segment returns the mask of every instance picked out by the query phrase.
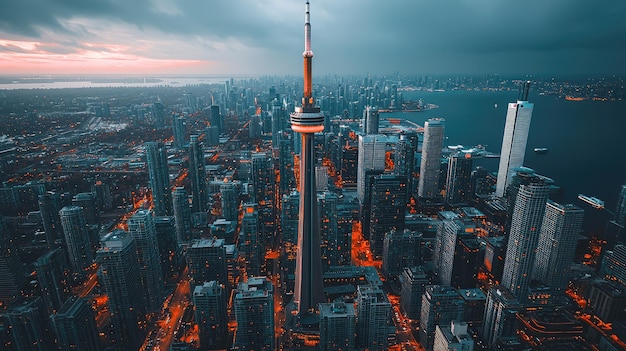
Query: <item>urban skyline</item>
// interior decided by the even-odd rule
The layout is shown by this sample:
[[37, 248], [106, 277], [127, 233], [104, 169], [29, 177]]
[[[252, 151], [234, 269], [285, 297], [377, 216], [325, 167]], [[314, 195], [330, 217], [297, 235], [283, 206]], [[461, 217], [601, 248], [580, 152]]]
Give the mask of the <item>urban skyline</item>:
[[[623, 108], [624, 89], [619, 80], [590, 79], [581, 85], [553, 79], [535, 81], [534, 99], [529, 99], [529, 77], [510, 80], [499, 75], [455, 76], [443, 80], [427, 75], [344, 75], [313, 79], [309, 1], [305, 2], [303, 80], [273, 76], [159, 87], [43, 90], [0, 90], [0, 154], [0, 344], [7, 350], [42, 350], [81, 347], [87, 350], [342, 350], [445, 351], [454, 346], [469, 351], [545, 351], [559, 348], [608, 351], [626, 349], [626, 286], [625, 171], [618, 160], [596, 156], [600, 138], [618, 140], [607, 127]], [[542, 127], [546, 114], [541, 107], [574, 104], [594, 117], [609, 116], [603, 123], [587, 123], [577, 133], [575, 115], [547, 108], [557, 127]], [[526, 146], [526, 138], [539, 128], [547, 129], [549, 144]], [[502, 141], [502, 156], [483, 143], [479, 128]], [[533, 101], [525, 123], [508, 123], [518, 115], [517, 104]], [[178, 5], [153, 0], [150, 11], [172, 14]], [[517, 99], [507, 96], [508, 104], [492, 98], [506, 91], [521, 91]], [[461, 134], [470, 134], [476, 146], [454, 144]], [[556, 168], [567, 168], [571, 162], [577, 171], [549, 178]], [[573, 134], [577, 154], [559, 144]], [[466, 94], [488, 97], [467, 107]], [[579, 193], [602, 188], [603, 200]], [[330, 18], [328, 10], [320, 9], [320, 28]], [[459, 134], [448, 134], [465, 120], [472, 120]], [[461, 115], [444, 111], [458, 103]], [[581, 134], [588, 143], [589, 151], [579, 147]], [[113, 13], [107, 2], [99, 4], [101, 11]], [[284, 55], [294, 58], [302, 52], [298, 48]], [[492, 127], [506, 121], [503, 133]], [[598, 165], [603, 160], [613, 166], [606, 170]], [[511, 136], [522, 136], [523, 148]], [[590, 150], [594, 164], [583, 158]], [[598, 178], [585, 181], [587, 172]]]

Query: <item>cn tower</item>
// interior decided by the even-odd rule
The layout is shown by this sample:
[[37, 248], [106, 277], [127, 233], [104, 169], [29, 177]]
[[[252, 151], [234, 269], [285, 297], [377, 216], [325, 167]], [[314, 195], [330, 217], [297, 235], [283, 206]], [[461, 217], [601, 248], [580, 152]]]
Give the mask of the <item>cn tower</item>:
[[318, 304], [324, 301], [321, 264], [319, 218], [317, 208], [317, 199], [315, 179], [315, 164], [314, 133], [324, 131], [324, 116], [320, 112], [320, 108], [315, 105], [315, 100], [312, 95], [312, 63], [313, 53], [311, 49], [311, 28], [310, 19], [309, 4], [307, 0], [305, 18], [305, 48], [303, 53], [304, 63], [304, 89], [301, 106], [295, 108], [295, 112], [291, 113], [290, 118], [292, 130], [301, 134], [302, 142], [300, 166], [300, 195], [298, 233], [298, 250], [296, 266], [295, 289], [294, 301], [296, 305], [297, 312], [301, 319], [309, 315], [314, 315]]

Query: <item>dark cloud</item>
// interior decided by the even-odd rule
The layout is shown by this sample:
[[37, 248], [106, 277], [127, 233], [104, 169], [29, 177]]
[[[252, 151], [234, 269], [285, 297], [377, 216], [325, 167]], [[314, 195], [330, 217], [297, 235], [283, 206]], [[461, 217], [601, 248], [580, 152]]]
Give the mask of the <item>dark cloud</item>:
[[[541, 0], [513, 1], [487, 0], [452, 0], [443, 2], [430, 0], [355, 1], [313, 0], [311, 6], [316, 73], [457, 72], [479, 73], [494, 72], [547, 73], [552, 71], [624, 73], [626, 25], [626, 2], [603, 0], [599, 1]], [[38, 48], [51, 53], [71, 53], [85, 48], [85, 41], [101, 43], [104, 51], [108, 40], [115, 40], [114, 31], [130, 31], [124, 42], [134, 54], [161, 59], [211, 60], [230, 63], [229, 68], [247, 73], [294, 73], [299, 71], [298, 55], [302, 48], [302, 28], [304, 1], [194, 0], [103, 0], [95, 1], [73, 0], [4, 0], [0, 14], [0, 37], [16, 40], [47, 40]], [[110, 29], [88, 25], [90, 20], [108, 23]], [[159, 46], [157, 42], [166, 39], [167, 43]], [[11, 50], [5, 44], [0, 50]], [[235, 69], [234, 64], [246, 66]]]

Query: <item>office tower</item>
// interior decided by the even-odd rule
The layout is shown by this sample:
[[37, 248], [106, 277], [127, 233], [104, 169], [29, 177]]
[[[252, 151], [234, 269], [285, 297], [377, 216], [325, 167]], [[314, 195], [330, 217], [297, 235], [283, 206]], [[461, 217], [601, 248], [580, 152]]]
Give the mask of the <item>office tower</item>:
[[462, 321], [453, 321], [448, 325], [437, 325], [434, 340], [433, 351], [447, 351], [451, 350], [462, 351], [474, 351], [474, 342], [470, 335], [468, 335], [467, 330], [468, 324]]
[[353, 187], [357, 185], [358, 171], [358, 157], [359, 153], [358, 142], [353, 139], [346, 139], [345, 144], [340, 146], [341, 147], [340, 162], [338, 163], [339, 167], [338, 167], [344, 187]]
[[62, 207], [61, 202], [60, 194], [53, 192], [47, 192], [44, 194], [39, 196], [39, 209], [42, 219], [44, 230], [46, 234], [46, 242], [49, 249], [52, 249], [59, 246], [63, 241], [63, 232], [59, 215], [59, 212]]
[[499, 197], [504, 196], [506, 189], [515, 173], [515, 169], [523, 166], [528, 136], [534, 104], [528, 102], [528, 92], [530, 85], [529, 81], [524, 84], [522, 98], [515, 103], [509, 103], [507, 113], [504, 131], [495, 195]]
[[428, 285], [422, 299], [420, 320], [419, 341], [428, 351], [433, 348], [434, 339], [436, 326], [448, 324], [453, 320], [461, 320], [463, 316], [463, 302], [457, 290], [451, 286], [437, 285]]
[[172, 207], [171, 188], [169, 184], [169, 179], [167, 159], [167, 150], [163, 143], [157, 142], [145, 142], [147, 165], [149, 176], [150, 186], [152, 193], [152, 201], [154, 205], [154, 211], [156, 216], [164, 216], [172, 214]]
[[406, 209], [406, 177], [393, 174], [382, 174], [372, 178], [369, 184], [371, 191], [369, 192], [370, 200], [370, 208], [369, 239], [372, 255], [377, 258], [381, 258], [383, 253], [383, 248], [384, 234], [391, 230], [395, 229], [400, 231], [404, 230], [404, 221]]
[[11, 308], [7, 313], [8, 319], [16, 349], [20, 351], [44, 351], [49, 350], [50, 345], [53, 345], [53, 336], [47, 313], [41, 298], [37, 297], [22, 305]]
[[178, 149], [183, 149], [186, 143], [185, 140], [185, 121], [184, 117], [180, 116], [173, 118], [173, 124], [172, 129], [173, 127], [174, 146]]
[[[303, 317], [317, 307], [317, 303], [324, 302], [320, 253], [319, 222], [317, 207], [315, 176], [315, 164], [314, 133], [324, 132], [324, 116], [316, 105], [312, 92], [312, 63], [313, 53], [311, 49], [311, 32], [309, 4], [307, 1], [305, 17], [305, 48], [303, 53], [304, 63], [304, 88], [301, 106], [296, 107], [290, 118], [293, 132], [300, 133], [302, 147], [300, 159], [300, 211], [298, 229], [298, 254], [296, 264], [296, 282], [294, 300], [299, 317]], [[311, 316], [316, 316], [312, 312]]]
[[321, 351], [355, 350], [356, 322], [356, 316], [353, 304], [347, 304], [343, 302], [334, 302], [332, 303], [320, 303], [319, 307], [320, 313], [320, 342], [319, 346]]
[[213, 238], [209, 239], [204, 239], [194, 240], [187, 250], [187, 265], [189, 269], [190, 285], [200, 285], [208, 281], [216, 281], [222, 284], [228, 284], [225, 244], [224, 239], [218, 239]]
[[190, 141], [188, 150], [189, 154], [189, 172], [192, 194], [192, 212], [203, 212], [207, 210], [206, 179], [205, 164], [204, 153], [202, 144], [198, 139], [198, 135], [192, 135]]
[[175, 187], [172, 193], [173, 211], [175, 220], [176, 234], [179, 246], [190, 241], [192, 236], [191, 229], [191, 212], [189, 204], [187, 190], [183, 187]]
[[218, 134], [222, 134], [223, 128], [222, 117], [220, 113], [220, 109], [218, 105], [214, 105], [210, 106], [210, 108], [211, 113], [210, 118], [210, 125], [218, 128]]
[[462, 236], [470, 234], [473, 234], [476, 226], [472, 221], [464, 221], [457, 219], [452, 220], [443, 220], [443, 229], [442, 244], [439, 265], [435, 267], [439, 274], [440, 283], [444, 285], [452, 285], [452, 280], [455, 260], [461, 254], [460, 252], [459, 242]]
[[501, 286], [492, 287], [488, 292], [483, 322], [483, 338], [493, 351], [497, 346], [506, 342], [506, 340], [515, 340], [517, 337], [517, 321], [516, 314], [521, 308], [518, 300], [505, 288]]
[[297, 244], [298, 222], [300, 193], [294, 190], [291, 194], [283, 196], [281, 214], [281, 221], [282, 239], [283, 243], [290, 243]]
[[331, 192], [324, 192], [318, 195], [318, 202], [320, 218], [320, 229], [321, 247], [322, 265], [324, 270], [330, 266], [336, 266], [349, 265], [351, 262], [351, 228], [343, 225], [345, 214], [342, 198]]
[[374, 134], [378, 134], [379, 128], [379, 112], [377, 108], [378, 107], [366, 106], [363, 112], [363, 127], [365, 135]]
[[512, 213], [502, 284], [517, 298], [522, 302], [526, 300], [538, 242], [540, 230], [548, 198], [550, 179], [536, 174], [531, 169], [519, 169], [513, 183], [519, 183]]
[[279, 194], [282, 195], [287, 194], [296, 187], [294, 168], [294, 152], [292, 139], [299, 139], [294, 137], [294, 133], [290, 131], [284, 131], [279, 147], [279, 158], [278, 162], [279, 170]]
[[419, 180], [418, 185], [418, 196], [424, 198], [435, 198], [440, 195], [439, 188], [439, 184], [442, 150], [444, 138], [444, 124], [445, 120], [441, 118], [432, 118], [424, 123], [424, 141], [423, 141]]
[[198, 325], [200, 347], [203, 349], [224, 349], [228, 347], [228, 337], [227, 290], [223, 285], [214, 280], [195, 286], [193, 292], [194, 316], [195, 318], [194, 323]]
[[72, 296], [64, 303], [58, 312], [50, 316], [52, 326], [57, 337], [58, 345], [61, 350], [71, 350], [98, 351], [102, 349], [99, 337], [98, 329], [95, 322], [95, 316], [88, 299]]
[[222, 211], [222, 217], [229, 221], [233, 221], [237, 220], [239, 206], [238, 199], [237, 188], [235, 183], [231, 182], [226, 182], [220, 185], [220, 191]]
[[584, 211], [576, 206], [570, 204], [562, 205], [549, 200], [546, 205], [545, 212], [540, 232], [539, 237], [533, 272], [533, 277], [541, 281], [552, 289], [552, 292], [557, 294], [564, 293], [569, 280], [569, 273], [575, 252], [583, 221]]
[[5, 226], [3, 217], [0, 214], [0, 302], [6, 306], [12, 302], [19, 298], [20, 289], [25, 277], [24, 268], [19, 257], [16, 245], [12, 237], [8, 232]]
[[415, 155], [417, 151], [418, 143], [418, 136], [416, 132], [412, 131], [401, 132], [399, 141], [396, 145], [395, 155], [394, 162], [395, 160], [394, 172], [407, 177], [407, 198], [413, 195], [415, 183], [414, 173], [415, 171]]
[[607, 279], [614, 280], [625, 286], [626, 286], [626, 246], [620, 243], [615, 245], [612, 249], [606, 251], [602, 261], [600, 272], [600, 276], [604, 277]]
[[72, 206], [78, 206], [83, 208], [84, 217], [87, 224], [91, 225], [95, 224], [99, 224], [100, 218], [99, 210], [95, 195], [95, 194], [91, 192], [77, 193], [72, 199]]
[[244, 212], [241, 224], [241, 229], [239, 235], [239, 251], [241, 256], [246, 264], [246, 270], [250, 276], [259, 275], [263, 271], [262, 264], [264, 263], [263, 248], [259, 224], [259, 215], [255, 204], [248, 203], [243, 205], [243, 210]]
[[136, 245], [132, 235], [122, 230], [116, 230], [104, 236], [101, 242], [101, 247], [97, 252], [97, 261], [100, 265], [99, 277], [101, 277], [108, 299], [113, 329], [112, 341], [117, 349], [137, 349], [143, 339], [143, 333], [139, 327], [144, 321], [145, 313], [140, 271]]
[[140, 276], [144, 294], [143, 299], [146, 304], [146, 311], [158, 311], [162, 306], [162, 300], [164, 296], [163, 285], [163, 280], [160, 263], [159, 247], [154, 220], [153, 213], [151, 210], [139, 210], [127, 220], [128, 230], [133, 237], [135, 242], [139, 263]]
[[275, 98], [271, 103], [271, 120], [272, 146], [274, 149], [278, 149], [280, 145], [282, 126], [283, 128], [282, 117], [283, 113], [282, 109], [282, 105], [280, 101]]
[[467, 288], [465, 289], [459, 289], [459, 293], [464, 302], [464, 315], [462, 319], [465, 322], [471, 327], [475, 329], [482, 328], [482, 322], [484, 318], [485, 308], [487, 297], [480, 288]]
[[58, 247], [51, 250], [36, 260], [34, 264], [38, 282], [43, 300], [46, 306], [48, 313], [52, 313], [58, 310], [65, 301], [70, 296], [69, 275], [69, 271], [66, 266], [64, 254], [61, 248]]
[[89, 234], [87, 224], [85, 220], [83, 208], [78, 206], [68, 206], [62, 208], [59, 212], [60, 217], [65, 236], [65, 241], [67, 246], [71, 267], [74, 273], [80, 273], [92, 264], [93, 260], [93, 256], [92, 249], [89, 238]]
[[422, 234], [417, 232], [406, 229], [404, 231], [392, 229], [385, 234], [384, 238], [382, 260], [382, 273], [387, 278], [397, 277], [402, 274], [405, 267], [411, 267], [418, 266], [421, 262], [421, 250]]
[[424, 271], [423, 266], [416, 266], [414, 267], [405, 267], [399, 279], [401, 284], [401, 288], [400, 307], [409, 319], [417, 320], [420, 319], [422, 301], [422, 297], [426, 289], [426, 285], [430, 285], [430, 280]]
[[247, 282], [240, 282], [234, 296], [234, 305], [235, 315], [238, 327], [234, 342], [234, 347], [240, 350], [270, 351], [274, 350], [275, 344], [274, 321], [274, 295], [272, 282], [264, 277], [249, 277]]
[[266, 247], [273, 247], [274, 241], [276, 219], [274, 209], [274, 171], [272, 158], [263, 153], [253, 153], [251, 161], [252, 169], [252, 173], [251, 178], [253, 186], [254, 196], [254, 200], [257, 204], [257, 209], [259, 217], [259, 227], [261, 234], [262, 244]]
[[471, 187], [472, 157], [470, 153], [459, 152], [450, 156], [448, 160], [448, 171], [447, 173], [445, 193], [446, 202], [451, 205], [456, 205], [469, 202], [472, 198]]
[[380, 287], [373, 285], [358, 285], [356, 302], [357, 306], [357, 338], [359, 348], [364, 348], [370, 350], [387, 350], [388, 330], [387, 323], [391, 315], [391, 305], [387, 299], [387, 297]]
[[385, 171], [386, 146], [388, 139], [386, 135], [359, 135], [358, 140], [358, 157], [357, 180], [357, 192], [359, 200], [363, 203], [365, 199], [366, 175], [367, 171]]
[[373, 178], [385, 173], [384, 170], [366, 170], [364, 176], [364, 196], [363, 200], [359, 200], [359, 218], [361, 225], [361, 229], [362, 235], [364, 239], [368, 240], [370, 239], [371, 225], [372, 220], [371, 219], [372, 212], [371, 210], [372, 198], [371, 194], [372, 188]]
[[175, 283], [178, 279], [178, 274], [182, 265], [183, 257], [182, 250], [178, 243], [176, 235], [176, 229], [174, 217], [167, 216], [165, 217], [154, 217], [155, 231], [159, 249], [161, 273], [165, 284]]

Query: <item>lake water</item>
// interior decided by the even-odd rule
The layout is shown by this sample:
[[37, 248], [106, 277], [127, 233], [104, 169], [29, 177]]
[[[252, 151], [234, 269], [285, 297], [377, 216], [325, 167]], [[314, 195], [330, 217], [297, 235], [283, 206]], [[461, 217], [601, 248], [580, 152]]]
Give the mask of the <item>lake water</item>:
[[[532, 168], [538, 173], [550, 177], [564, 189], [565, 202], [574, 203], [585, 210], [585, 227], [593, 231], [598, 230], [610, 216], [607, 212], [599, 211], [577, 199], [579, 193], [596, 197], [605, 201], [606, 206], [611, 212], [615, 210], [617, 196], [622, 184], [626, 184], [626, 101], [568, 101], [552, 96], [537, 95], [531, 93], [528, 100], [534, 103], [534, 107], [525, 160], [525, 166]], [[445, 118], [446, 145], [463, 145], [467, 147], [480, 144], [486, 145], [489, 152], [500, 153], [508, 103], [517, 100], [517, 91], [448, 91], [442, 92], [404, 91], [404, 100], [422, 98], [425, 102], [440, 105], [437, 109], [422, 112], [385, 114], [384, 117], [405, 118], [421, 125], [429, 118], [438, 117]], [[539, 155], [532, 152], [535, 147], [545, 147], [549, 149], [549, 153]], [[493, 160], [493, 165], [490, 170], [497, 171], [497, 161]]]

